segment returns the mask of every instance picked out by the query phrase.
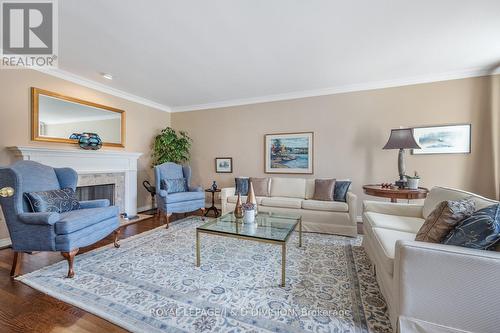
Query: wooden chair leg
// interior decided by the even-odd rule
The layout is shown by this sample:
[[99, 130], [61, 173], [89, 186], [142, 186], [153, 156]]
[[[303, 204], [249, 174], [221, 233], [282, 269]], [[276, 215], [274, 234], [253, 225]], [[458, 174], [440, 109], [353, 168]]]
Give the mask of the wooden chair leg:
[[170, 217], [172, 214], [173, 213], [167, 214], [169, 213], [164, 213], [164, 214], [166, 221], [166, 229], [170, 228], [169, 227], [169, 221]]
[[119, 248], [120, 246], [119, 241], [119, 237], [121, 232], [121, 228], [119, 228], [114, 231], [114, 246], [115, 248]]
[[68, 262], [68, 271], [67, 278], [73, 278], [74, 276], [74, 272], [73, 268], [74, 258], [77, 253], [78, 253], [79, 249], [80, 248], [75, 248], [77, 249], [74, 249], [69, 252], [61, 252], [61, 254]]
[[22, 259], [22, 254], [23, 253], [15, 251], [17, 252], [14, 252], [14, 256], [11, 270], [10, 275], [13, 278], [19, 275], [19, 271]]

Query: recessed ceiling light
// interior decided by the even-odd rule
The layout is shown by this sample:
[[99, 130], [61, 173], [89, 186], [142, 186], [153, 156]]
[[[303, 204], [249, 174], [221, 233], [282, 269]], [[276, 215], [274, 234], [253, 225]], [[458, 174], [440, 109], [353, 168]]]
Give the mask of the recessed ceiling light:
[[103, 73], [101, 74], [103, 78], [110, 80], [113, 80], [113, 76], [111, 74], [107, 73]]

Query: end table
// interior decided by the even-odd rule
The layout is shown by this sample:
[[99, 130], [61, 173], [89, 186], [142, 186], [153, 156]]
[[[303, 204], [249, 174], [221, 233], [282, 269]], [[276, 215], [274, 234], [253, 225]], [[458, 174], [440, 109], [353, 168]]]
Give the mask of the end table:
[[396, 203], [398, 199], [410, 200], [417, 199], [426, 199], [428, 192], [429, 192], [427, 188], [420, 187], [415, 190], [408, 189], [390, 188], [384, 188], [380, 185], [364, 185], [363, 188], [365, 194], [379, 197], [390, 198], [392, 203]]
[[214, 190], [212, 189], [206, 189], [205, 192], [211, 193], [212, 197], [211, 199], [212, 202], [211, 207], [208, 208], [205, 214], [206, 217], [210, 211], [213, 210], [215, 214], [215, 217], [219, 217], [220, 215], [220, 213], [218, 209], [215, 205], [215, 193], [220, 192], [222, 191], [219, 189]]

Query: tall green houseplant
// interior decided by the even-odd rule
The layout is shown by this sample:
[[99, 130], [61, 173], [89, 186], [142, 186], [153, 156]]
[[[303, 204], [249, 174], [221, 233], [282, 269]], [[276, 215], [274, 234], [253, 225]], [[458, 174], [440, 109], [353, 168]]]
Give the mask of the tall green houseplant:
[[190, 157], [190, 151], [192, 140], [185, 131], [177, 131], [170, 127], [167, 127], [160, 132], [154, 139], [152, 155], [152, 160], [153, 166], [161, 164], [166, 162], [183, 163], [188, 161]]

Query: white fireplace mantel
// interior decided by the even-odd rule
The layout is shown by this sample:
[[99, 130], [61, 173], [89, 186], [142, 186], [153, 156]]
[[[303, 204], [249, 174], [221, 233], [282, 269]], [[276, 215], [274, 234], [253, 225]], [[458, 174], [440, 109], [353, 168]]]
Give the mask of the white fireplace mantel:
[[78, 174], [107, 173], [125, 173], [125, 212], [130, 215], [135, 215], [137, 212], [137, 160], [143, 153], [109, 150], [99, 150], [67, 149], [21, 146], [14, 146], [6, 148], [13, 154], [15, 160], [30, 160], [54, 167], [69, 167], [74, 169]]

